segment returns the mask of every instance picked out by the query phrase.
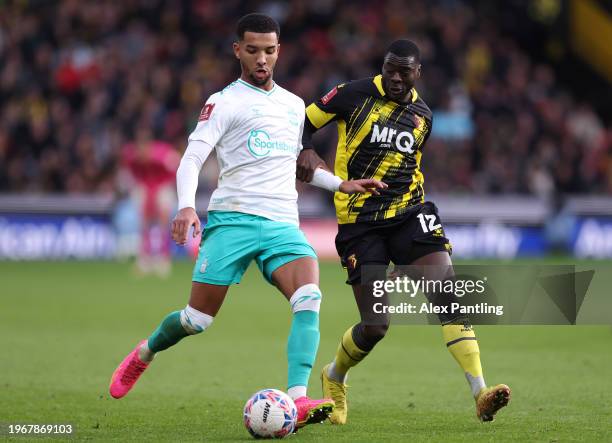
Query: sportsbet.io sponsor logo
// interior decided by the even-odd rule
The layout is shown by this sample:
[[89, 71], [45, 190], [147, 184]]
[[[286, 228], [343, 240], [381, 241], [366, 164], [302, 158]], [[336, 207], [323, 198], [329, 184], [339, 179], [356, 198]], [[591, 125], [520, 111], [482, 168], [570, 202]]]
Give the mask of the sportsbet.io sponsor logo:
[[271, 154], [272, 151], [282, 151], [286, 152], [297, 153], [298, 149], [297, 145], [288, 143], [284, 141], [273, 140], [267, 132], [263, 130], [251, 130], [247, 142], [247, 148], [252, 155], [257, 158], [265, 157]]

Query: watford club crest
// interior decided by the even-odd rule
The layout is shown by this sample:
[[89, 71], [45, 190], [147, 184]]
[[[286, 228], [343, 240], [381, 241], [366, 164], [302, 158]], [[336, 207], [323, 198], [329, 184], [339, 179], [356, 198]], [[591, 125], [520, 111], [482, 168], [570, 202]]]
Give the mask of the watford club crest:
[[355, 254], [353, 254], [349, 256], [347, 260], [347, 265], [349, 268], [354, 270], [356, 268], [357, 264], [357, 259]]
[[425, 125], [425, 119], [422, 117], [416, 114], [413, 115], [413, 119], [415, 126], [415, 128], [420, 129], [422, 129], [422, 126]]

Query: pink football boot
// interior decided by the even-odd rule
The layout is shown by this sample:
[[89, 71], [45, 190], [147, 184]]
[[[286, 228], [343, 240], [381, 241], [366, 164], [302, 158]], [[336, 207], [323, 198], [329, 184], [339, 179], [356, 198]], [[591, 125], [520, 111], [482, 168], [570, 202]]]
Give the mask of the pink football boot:
[[300, 428], [306, 425], [316, 423], [320, 423], [327, 419], [332, 412], [335, 405], [332, 399], [313, 400], [306, 396], [302, 396], [294, 400], [298, 412], [296, 428]]
[[139, 359], [139, 348], [147, 341], [143, 339], [121, 363], [114, 372], [112, 376], [109, 389], [111, 396], [117, 399], [124, 397], [132, 388], [143, 372], [148, 366], [150, 364]]

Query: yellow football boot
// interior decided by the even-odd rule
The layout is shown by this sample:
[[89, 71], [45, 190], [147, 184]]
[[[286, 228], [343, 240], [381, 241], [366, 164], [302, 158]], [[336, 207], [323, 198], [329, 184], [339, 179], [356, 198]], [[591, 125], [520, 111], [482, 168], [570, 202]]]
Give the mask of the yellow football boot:
[[329, 364], [322, 369], [321, 378], [323, 395], [324, 397], [334, 399], [335, 407], [329, 418], [332, 424], [337, 424], [342, 425], [346, 423], [347, 419], [347, 389], [348, 385], [336, 381], [329, 378], [328, 373]]
[[506, 406], [510, 402], [511, 390], [506, 384], [500, 384], [493, 387], [482, 388], [476, 398], [476, 408], [477, 416], [481, 421], [485, 422], [494, 420], [494, 417], [498, 410]]

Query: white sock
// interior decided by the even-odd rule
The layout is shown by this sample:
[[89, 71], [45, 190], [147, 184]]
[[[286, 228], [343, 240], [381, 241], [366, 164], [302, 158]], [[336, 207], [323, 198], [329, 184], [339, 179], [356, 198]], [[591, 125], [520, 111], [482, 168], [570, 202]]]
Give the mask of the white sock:
[[140, 360], [147, 363], [152, 361], [155, 355], [155, 353], [151, 351], [148, 347], [148, 342], [146, 342], [140, 347], [138, 355], [139, 353], [139, 356]]
[[307, 391], [307, 387], [305, 386], [295, 386], [288, 389], [287, 394], [294, 400], [301, 397], [306, 396]]
[[473, 396], [476, 398], [481, 389], [485, 388], [486, 386], [483, 376], [473, 377], [468, 373], [466, 371], [465, 375], [467, 380], [470, 385], [470, 388]]
[[348, 373], [340, 374], [336, 369], [335, 359], [329, 366], [327, 374], [329, 378], [335, 381], [342, 383], [346, 383], [346, 378], [347, 380]]

